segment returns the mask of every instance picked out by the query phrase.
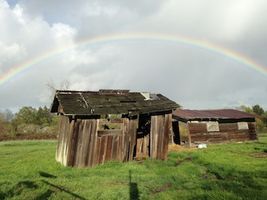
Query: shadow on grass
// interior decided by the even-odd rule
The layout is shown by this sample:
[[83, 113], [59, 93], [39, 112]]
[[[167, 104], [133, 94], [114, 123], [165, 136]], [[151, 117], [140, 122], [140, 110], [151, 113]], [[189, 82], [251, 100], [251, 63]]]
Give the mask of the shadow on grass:
[[137, 183], [133, 182], [132, 181], [132, 173], [130, 169], [129, 171], [129, 196], [130, 200], [138, 200], [140, 199], [139, 194], [138, 187]]
[[204, 191], [204, 194], [197, 194], [193, 195], [192, 199], [211, 199], [214, 198], [210, 196], [214, 191], [218, 191], [218, 195], [226, 194], [224, 195], [230, 195], [236, 198], [238, 197], [242, 199], [266, 199], [266, 187], [255, 180], [256, 177], [262, 177], [266, 176], [266, 172], [258, 171], [251, 172], [241, 171], [234, 169], [228, 169], [217, 165], [213, 163], [205, 164], [199, 164], [206, 168], [206, 174], [203, 175], [203, 179], [200, 183], [201, 187]]
[[[42, 186], [38, 185], [36, 182], [25, 180], [27, 181], [21, 181], [19, 182], [14, 186], [12, 188], [5, 192], [0, 192], [0, 200], [3, 200], [13, 198], [19, 198], [22, 193], [22, 192], [26, 192], [30, 193]], [[51, 195], [55, 194], [59, 192], [64, 192], [72, 196], [72, 200], [73, 199], [85, 200], [86, 198], [83, 197], [70, 191], [70, 190], [64, 188], [64, 187], [53, 184], [45, 180], [41, 180], [41, 182], [51, 187], [43, 193], [39, 194], [38, 196], [33, 199], [38, 200], [43, 200], [48, 199], [52, 196]], [[44, 172], [40, 171], [39, 174], [41, 176], [47, 178], [57, 178], [57, 177], [51, 174]]]
[[30, 189], [30, 190], [32, 189], [33, 190], [38, 188], [38, 185], [35, 183], [31, 181], [21, 181], [19, 182], [9, 190], [8, 191], [4, 193], [0, 193], [0, 198], [1, 200], [4, 199], [12, 198], [12, 197], [20, 195], [25, 189]]
[[57, 178], [57, 176], [47, 173], [48, 172], [39, 171], [39, 175], [46, 178]]
[[[42, 180], [42, 182], [50, 186], [54, 189], [58, 190], [62, 192], [62, 191], [70, 195], [76, 199], [85, 200], [87, 199], [83, 197], [68, 190], [61, 186], [56, 185], [48, 182], [49, 181]], [[45, 192], [48, 193], [48, 191]]]
[[35, 200], [45, 200], [49, 198], [54, 192], [55, 194], [55, 191], [48, 189], [47, 191], [40, 195], [35, 198]]
[[[74, 198], [77, 199], [83, 200], [87, 199], [74, 193], [68, 190], [61, 186], [56, 185], [45, 180], [42, 180], [42, 182], [49, 186], [53, 188], [53, 190], [49, 189], [47, 191], [36, 198], [37, 200], [48, 199], [52, 194], [57, 192], [57, 190], [61, 192], [64, 192], [70, 195]], [[43, 171], [39, 171], [39, 175], [45, 178], [52, 178], [54, 179], [58, 177], [56, 176]]]

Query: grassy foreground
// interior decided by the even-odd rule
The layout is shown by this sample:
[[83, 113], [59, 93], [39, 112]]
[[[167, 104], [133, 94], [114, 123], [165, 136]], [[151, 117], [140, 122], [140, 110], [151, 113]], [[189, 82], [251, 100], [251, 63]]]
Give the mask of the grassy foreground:
[[166, 161], [147, 160], [142, 162], [132, 162], [126, 163], [112, 162], [89, 169], [75, 169], [61, 166], [54, 160], [56, 141], [22, 141], [0, 142], [0, 199], [118, 199], [267, 199], [267, 137], [263, 137], [257, 142], [251, 142], [236, 144], [210, 145], [206, 150], [197, 150], [169, 153], [168, 160]]

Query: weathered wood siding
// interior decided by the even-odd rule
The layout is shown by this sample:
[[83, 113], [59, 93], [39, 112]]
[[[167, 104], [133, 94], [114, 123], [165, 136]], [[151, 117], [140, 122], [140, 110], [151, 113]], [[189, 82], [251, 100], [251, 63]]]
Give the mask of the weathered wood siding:
[[92, 166], [95, 161], [91, 158], [96, 154], [94, 146], [97, 144], [97, 133], [98, 119], [91, 119], [83, 120], [79, 119], [75, 120], [71, 120], [65, 116], [60, 116], [60, 123], [58, 143], [56, 156], [56, 160], [66, 166], [76, 166], [81, 167], [88, 166]]
[[99, 125], [100, 119], [71, 119], [65, 116], [60, 117], [58, 141], [56, 156], [56, 160], [66, 166], [85, 167], [89, 167], [104, 163], [109, 160], [128, 161], [138, 158], [150, 157], [158, 159], [166, 159], [167, 157], [169, 135], [171, 130], [171, 121], [172, 117], [170, 113], [165, 115], [151, 116], [151, 133], [145, 137], [137, 139], [138, 118], [133, 119], [123, 118], [120, 121], [122, 129], [116, 130], [111, 129], [107, 130], [99, 129]]
[[[69, 118], [61, 115], [60, 123], [60, 127], [57, 150], [56, 156], [56, 160], [66, 166], [86, 167], [90, 166], [94, 166], [105, 162], [111, 160], [122, 160], [127, 157], [123, 154], [128, 152], [122, 150], [127, 144], [123, 144], [124, 138], [127, 134], [123, 133], [125, 130], [117, 131], [119, 130], [112, 131], [114, 130], [98, 130], [99, 119], [85, 119], [69, 120]], [[127, 127], [128, 119], [124, 121]]]
[[140, 160], [143, 159], [148, 158], [149, 156], [149, 134], [144, 135], [143, 137], [137, 138], [136, 151], [136, 159]]
[[167, 114], [163, 115], [159, 115], [151, 116], [151, 121], [150, 140], [150, 157], [152, 158], [161, 159], [165, 160], [167, 157], [168, 145], [169, 139], [169, 135], [171, 131], [172, 118], [172, 114]]
[[92, 166], [103, 163], [106, 161], [113, 160], [125, 161], [132, 160], [134, 155], [134, 149], [136, 145], [136, 132], [138, 125], [138, 119], [130, 119], [125, 118], [121, 120], [123, 125], [121, 130], [99, 130], [99, 119], [85, 119], [69, 120], [69, 118], [65, 116], [61, 116], [60, 120], [60, 124], [57, 149], [56, 156], [56, 160], [66, 166], [70, 166], [83, 167]]
[[203, 142], [208, 143], [214, 143], [228, 141], [236, 141], [253, 140], [257, 139], [256, 131], [255, 126], [255, 122], [248, 122], [248, 125], [249, 129], [245, 130], [238, 130], [238, 126], [237, 123], [219, 123], [219, 131], [213, 132], [208, 132], [207, 129], [206, 123], [188, 123], [189, 135], [189, 141], [191, 141], [191, 143], [199, 143]]

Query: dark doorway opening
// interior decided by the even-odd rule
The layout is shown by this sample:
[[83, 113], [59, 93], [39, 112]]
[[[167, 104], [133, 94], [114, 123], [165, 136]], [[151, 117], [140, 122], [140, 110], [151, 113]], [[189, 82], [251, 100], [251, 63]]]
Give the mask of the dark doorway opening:
[[175, 144], [179, 144], [179, 145], [181, 144], [180, 137], [179, 122], [175, 120], [175, 121], [172, 122], [173, 136], [173, 141]]
[[151, 120], [151, 116], [149, 115], [140, 115], [139, 118], [139, 125], [137, 131], [136, 139], [135, 158], [138, 160], [144, 159], [150, 156], [150, 152], [149, 148], [150, 144], [150, 134]]

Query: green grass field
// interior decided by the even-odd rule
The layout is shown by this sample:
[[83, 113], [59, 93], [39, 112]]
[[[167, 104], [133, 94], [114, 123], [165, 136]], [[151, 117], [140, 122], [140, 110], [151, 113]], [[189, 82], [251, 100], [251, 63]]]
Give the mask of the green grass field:
[[56, 141], [22, 141], [0, 142], [0, 199], [95, 199], [211, 199], [267, 199], [267, 136], [261, 138], [258, 142], [237, 143], [233, 144], [210, 145], [207, 149], [179, 152], [170, 152], [167, 161], [148, 160], [141, 162], [132, 162], [126, 163], [112, 162], [89, 169], [80, 169], [64, 167], [55, 162], [55, 156]]

